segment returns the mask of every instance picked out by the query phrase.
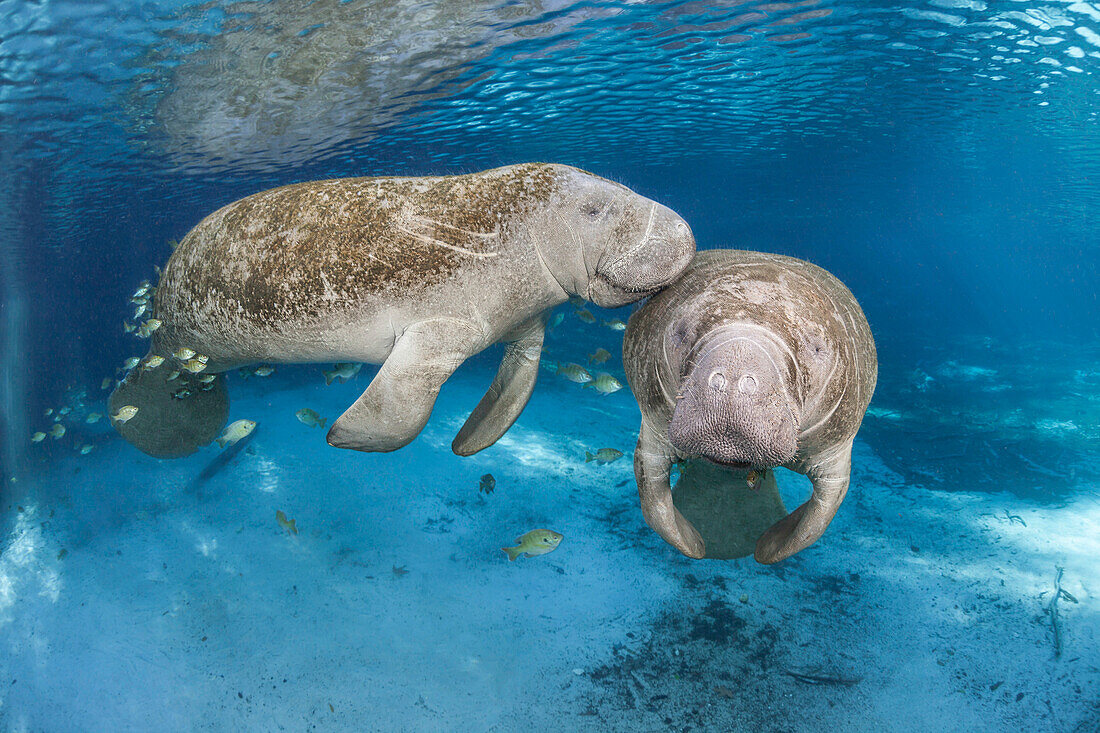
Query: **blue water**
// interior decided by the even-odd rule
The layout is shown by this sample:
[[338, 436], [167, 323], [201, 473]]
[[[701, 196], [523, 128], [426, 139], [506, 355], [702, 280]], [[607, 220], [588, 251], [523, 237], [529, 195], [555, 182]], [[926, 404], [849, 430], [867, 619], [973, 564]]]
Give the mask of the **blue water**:
[[[1100, 85], [1100, 7], [1096, 3], [953, 0], [894, 4], [825, 2], [255, 2], [0, 0], [0, 729], [9, 730], [508, 730], [540, 723], [570, 730], [1100, 730], [1100, 340]], [[689, 221], [700, 248], [733, 247], [801, 256], [835, 273], [859, 299], [879, 346], [879, 386], [856, 443], [852, 491], [821, 541], [780, 565], [686, 560], [641, 520], [630, 462], [639, 414], [628, 389], [603, 397], [544, 370], [523, 416], [499, 444], [467, 460], [451, 455], [448, 443], [493, 377], [500, 347], [470, 360], [445, 387], [427, 430], [411, 445], [390, 455], [338, 451], [293, 416], [303, 406], [334, 420], [366, 386], [374, 368], [326, 389], [319, 367], [281, 367], [269, 378], [231, 376], [232, 417], [258, 420], [251, 441], [226, 455], [211, 447], [176, 462], [147, 458], [87, 414], [106, 411], [101, 382], [146, 345], [121, 329], [133, 290], [204, 215], [245, 195], [286, 183], [345, 176], [450, 174], [533, 160], [576, 164], [668, 205]], [[622, 378], [621, 334], [599, 325], [632, 310], [602, 311], [587, 325], [569, 304], [548, 339], [546, 359], [581, 362], [599, 346], [612, 352], [606, 371]], [[538, 525], [566, 534], [555, 553], [510, 565], [498, 548]], [[604, 467], [584, 462], [584, 451], [616, 446], [627, 456]], [[67, 406], [65, 437], [30, 443]], [[802, 477], [778, 477], [788, 507], [802, 502]], [[302, 532], [291, 538], [272, 519], [277, 508], [295, 519]], [[497, 479], [492, 495], [477, 492], [483, 473]]]

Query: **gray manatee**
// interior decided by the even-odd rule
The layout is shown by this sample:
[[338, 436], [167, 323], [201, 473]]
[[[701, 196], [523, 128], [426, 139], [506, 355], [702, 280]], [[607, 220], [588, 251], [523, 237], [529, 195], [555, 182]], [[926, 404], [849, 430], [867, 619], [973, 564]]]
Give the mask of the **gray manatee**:
[[[180, 364], [171, 355], [182, 346], [209, 357], [203, 374], [216, 374], [253, 362], [363, 362], [383, 365], [364, 393], [332, 426], [327, 439], [333, 446], [368, 451], [390, 451], [408, 444], [426, 424], [441, 385], [464, 360], [501, 340], [508, 344], [496, 378], [453, 442], [453, 451], [467, 456], [493, 444], [514, 422], [534, 389], [547, 312], [575, 294], [608, 308], [640, 300], [672, 282], [689, 264], [696, 248], [689, 226], [671, 210], [616, 183], [570, 166], [530, 163], [459, 176], [353, 178], [300, 183], [254, 194], [211, 213], [187, 234], [167, 262], [155, 296], [155, 317], [164, 323], [153, 335], [150, 353], [166, 358], [157, 369], [134, 369], [111, 396], [111, 408], [133, 403], [139, 413], [115, 428], [136, 447], [159, 458], [187, 455], [214, 438], [226, 420], [227, 398], [221, 376], [204, 392], [189, 371], [167, 381]], [[178, 400], [181, 385], [193, 394]]]
[[635, 472], [644, 518], [665, 540], [690, 557], [703, 558], [706, 549], [700, 535], [673, 505], [668, 478], [672, 464], [694, 456], [734, 469], [766, 469], [781, 466], [809, 476], [814, 489], [811, 498], [765, 532], [756, 543], [755, 560], [774, 564], [809, 546], [822, 535], [848, 490], [852, 445], [877, 382], [877, 355], [870, 328], [855, 298], [839, 280], [821, 268], [795, 258], [737, 250], [700, 251], [686, 272], [671, 286], [653, 297], [631, 317], [624, 335], [624, 364], [628, 382], [641, 408], [642, 418], [635, 458]]

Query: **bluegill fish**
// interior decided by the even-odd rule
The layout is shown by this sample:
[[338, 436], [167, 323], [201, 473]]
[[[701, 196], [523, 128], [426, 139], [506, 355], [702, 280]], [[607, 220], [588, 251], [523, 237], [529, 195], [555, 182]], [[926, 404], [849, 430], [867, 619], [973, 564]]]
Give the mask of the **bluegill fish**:
[[558, 362], [556, 372], [558, 375], [576, 383], [584, 384], [592, 381], [592, 377], [588, 371], [583, 367], [574, 363], [564, 363]]
[[487, 473], [481, 477], [479, 485], [479, 492], [486, 494], [491, 494], [495, 487], [496, 482], [494, 477], [490, 474]]
[[592, 354], [588, 354], [588, 362], [591, 364], [602, 364], [608, 361], [611, 355], [610, 352], [603, 348], [599, 348]]
[[124, 423], [133, 418], [137, 413], [139, 409], [138, 407], [131, 405], [124, 405], [113, 415], [111, 415], [111, 420], [115, 422]]
[[596, 322], [596, 318], [591, 312], [586, 309], [582, 309], [575, 312], [577, 316], [583, 322], [591, 324]]
[[589, 383], [584, 385], [585, 388], [592, 387], [602, 394], [611, 394], [623, 388], [622, 383], [613, 376], [609, 374], [603, 373], [598, 376]]
[[229, 445], [233, 445], [253, 432], [257, 422], [246, 419], [241, 419], [230, 424], [216, 440], [216, 442], [220, 448], [224, 448]]
[[546, 529], [535, 529], [523, 535], [516, 540], [516, 546], [500, 548], [508, 555], [510, 562], [522, 555], [530, 557], [546, 554], [557, 548], [563, 538], [562, 534]]
[[601, 448], [594, 454], [590, 452], [586, 451], [586, 455], [585, 462], [588, 463], [594, 461], [601, 465], [605, 465], [618, 459], [624, 455], [623, 452], [613, 448]]
[[619, 331], [624, 331], [626, 328], [626, 323], [619, 319], [611, 319], [603, 322], [603, 324], [612, 330]]
[[298, 420], [304, 424], [311, 427], [318, 427], [323, 428], [328, 418], [322, 418], [318, 413], [311, 409], [307, 408], [303, 408], [294, 413]]
[[359, 363], [337, 363], [332, 370], [323, 371], [327, 385], [331, 385], [334, 380], [338, 379], [342, 382], [346, 382], [356, 376], [363, 365]]

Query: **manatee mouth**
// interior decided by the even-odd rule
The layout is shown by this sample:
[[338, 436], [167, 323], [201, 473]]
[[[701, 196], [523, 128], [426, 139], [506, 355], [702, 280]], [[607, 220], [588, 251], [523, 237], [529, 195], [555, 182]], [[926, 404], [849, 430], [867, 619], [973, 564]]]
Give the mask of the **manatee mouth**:
[[754, 466], [749, 462], [737, 461], [726, 461], [704, 456], [705, 460], [716, 465], [735, 469], [744, 470], [759, 468]]

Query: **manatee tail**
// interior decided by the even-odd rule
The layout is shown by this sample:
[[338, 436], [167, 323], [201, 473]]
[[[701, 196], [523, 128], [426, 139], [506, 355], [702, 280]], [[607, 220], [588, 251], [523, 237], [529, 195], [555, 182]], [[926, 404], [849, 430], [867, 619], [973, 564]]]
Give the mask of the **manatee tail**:
[[518, 547], [503, 547], [502, 550], [508, 555], [509, 561], [515, 561], [519, 555], [523, 554], [524, 550]]
[[228, 398], [224, 376], [220, 374], [208, 386], [186, 371], [170, 383], [166, 378], [175, 370], [170, 358], [154, 369], [134, 368], [118, 385], [109, 398], [110, 415], [115, 415], [122, 406], [130, 405], [139, 408], [133, 417], [124, 422], [111, 421], [119, 434], [142, 452], [157, 458], [171, 458], [189, 455], [218, 436], [228, 417]]

